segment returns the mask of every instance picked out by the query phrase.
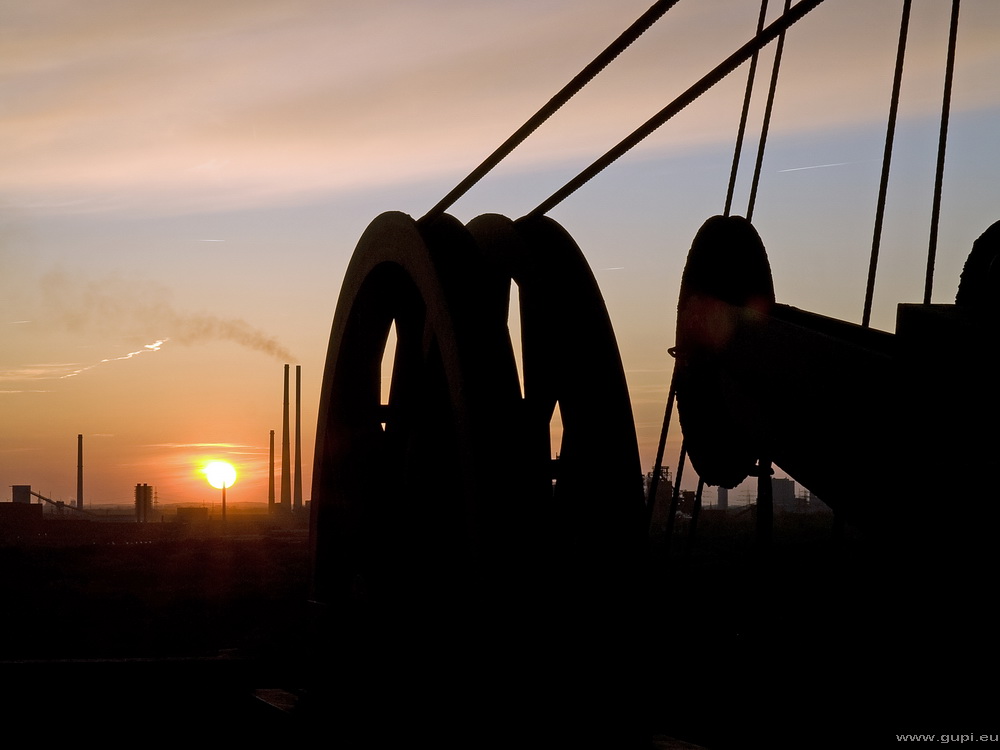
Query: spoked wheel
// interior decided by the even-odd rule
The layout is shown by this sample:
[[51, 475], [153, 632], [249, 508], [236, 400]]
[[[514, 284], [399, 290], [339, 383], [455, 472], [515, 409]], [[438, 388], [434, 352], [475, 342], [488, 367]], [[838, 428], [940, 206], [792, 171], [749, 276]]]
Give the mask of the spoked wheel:
[[[488, 597], [491, 577], [502, 574], [514, 507], [510, 466], [518, 466], [513, 435], [520, 400], [515, 367], [503, 321], [488, 289], [491, 281], [477, 247], [463, 226], [447, 215], [425, 226], [399, 212], [377, 216], [362, 236], [346, 274], [333, 325], [321, 398], [313, 494], [314, 599], [321, 603], [381, 611], [385, 609], [415, 613], [452, 610], [469, 601]], [[393, 323], [396, 339], [387, 404], [381, 399], [381, 367]]]
[[[578, 246], [559, 224], [546, 217], [512, 220], [493, 213], [475, 218], [467, 227], [495, 267], [502, 284], [517, 283], [520, 309], [527, 481], [540, 522], [554, 555], [561, 556], [559, 568], [593, 585], [598, 581], [613, 587], [630, 586], [637, 572], [631, 567], [642, 548], [645, 532], [640, 464], [630, 401], [616, 340], [600, 290]], [[550, 422], [558, 404], [563, 429], [560, 445], [550, 446]]]
[[775, 299], [770, 268], [762, 241], [750, 222], [739, 216], [715, 216], [705, 222], [693, 241], [682, 277], [677, 316], [677, 357], [675, 382], [678, 412], [687, 452], [696, 471], [707, 484], [733, 488], [746, 478], [760, 456], [761, 437], [755, 432], [763, 420], [758, 412], [759, 394], [748, 393], [744, 384], [732, 375], [740, 370], [730, 361], [736, 320], [742, 309], [765, 314], [773, 307]]
[[[524, 417], [523, 439], [526, 495], [530, 496], [534, 533], [527, 546], [537, 572], [529, 632], [520, 659], [537, 680], [523, 694], [544, 708], [543, 722], [562, 731], [589, 726], [593, 717], [615, 715], [622, 719], [619, 734], [640, 725], [639, 709], [647, 695], [641, 665], [641, 557], [645, 552], [646, 528], [638, 451], [632, 412], [619, 352], [605, 304], [589, 267], [575, 242], [556, 222], [544, 217], [512, 221], [499, 215], [483, 215], [467, 226], [496, 269], [498, 283], [509, 290], [513, 281], [518, 289]], [[550, 445], [550, 423], [557, 405], [563, 428], [557, 445]]]

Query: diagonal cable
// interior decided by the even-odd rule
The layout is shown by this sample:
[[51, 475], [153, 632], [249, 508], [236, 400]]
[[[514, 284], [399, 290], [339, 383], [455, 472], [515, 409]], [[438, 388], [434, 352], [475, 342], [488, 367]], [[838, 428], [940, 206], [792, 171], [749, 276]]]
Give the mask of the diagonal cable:
[[[731, 212], [740, 159], [748, 118], [759, 53], [755, 51], [751, 58], [747, 79], [741, 116], [738, 131], [724, 211], [723, 216], [729, 216]], [[764, 26], [768, 4], [767, 0], [762, 0], [756, 31], [756, 34], [760, 34]]]
[[[785, 35], [783, 31], [778, 38], [775, 51], [768, 93], [759, 141], [746, 216], [747, 222], [752, 220], [762, 168], [763, 159], [775, 97], [777, 81], [780, 68]], [[791, 0], [785, 0], [784, 7], [784, 12], [788, 12]]]
[[868, 328], [870, 323], [876, 273], [877, 269], [888, 182], [902, 74], [911, 4], [911, 0], [904, 0], [903, 5], [892, 92], [886, 134], [882, 169], [868, 276], [862, 321], [862, 326]]
[[772, 40], [820, 4], [824, 0], [802, 0], [796, 6], [776, 20], [759, 34], [745, 44], [687, 90], [578, 175], [527, 215], [532, 216], [543, 215], [648, 136], [719, 82]]
[[942, 107], [936, 175], [932, 210], [931, 227], [925, 281], [924, 304], [930, 304], [932, 291], [937, 244], [946, 150], [955, 59], [960, 4], [960, 0], [953, 0]]
[[423, 220], [428, 220], [440, 215], [480, 180], [532, 133], [648, 29], [680, 0], [658, 0], [601, 53], [472, 172], [425, 215]]

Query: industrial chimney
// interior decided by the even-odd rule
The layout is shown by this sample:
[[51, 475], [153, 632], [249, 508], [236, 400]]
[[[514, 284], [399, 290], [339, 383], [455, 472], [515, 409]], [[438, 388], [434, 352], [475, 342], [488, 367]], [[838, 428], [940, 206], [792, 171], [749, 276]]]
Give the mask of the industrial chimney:
[[283, 413], [282, 456], [281, 490], [280, 497], [280, 511], [285, 512], [291, 511], [291, 466], [289, 424], [289, 365], [285, 363], [284, 368]]
[[76, 505], [77, 509], [82, 509], [84, 501], [83, 486], [83, 435], [78, 433], [78, 456], [77, 479], [77, 492]]
[[152, 507], [153, 487], [147, 484], [135, 484], [135, 502], [136, 522], [140, 524], [149, 523], [152, 519]]
[[268, 512], [273, 514], [275, 503], [275, 481], [274, 430], [269, 430], [269, 472], [268, 495]]
[[293, 512], [299, 512], [303, 509], [302, 486], [301, 433], [301, 366], [296, 364], [296, 386], [295, 409], [295, 458], [293, 508]]

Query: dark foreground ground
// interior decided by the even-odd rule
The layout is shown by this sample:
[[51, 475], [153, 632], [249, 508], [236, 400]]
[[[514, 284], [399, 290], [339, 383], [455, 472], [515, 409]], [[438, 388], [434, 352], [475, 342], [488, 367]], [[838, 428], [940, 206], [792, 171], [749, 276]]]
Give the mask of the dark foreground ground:
[[0, 714], [6, 727], [28, 725], [38, 734], [127, 737], [136, 732], [212, 733], [231, 739], [325, 739], [330, 747], [404, 747], [415, 745], [470, 747], [653, 747], [653, 738], [667, 735], [714, 750], [756, 747], [897, 747], [896, 734], [997, 732], [996, 675], [992, 571], [965, 571], [929, 548], [922, 557], [886, 551], [852, 535], [835, 534], [829, 516], [778, 516], [771, 548], [760, 547], [749, 513], [704, 514], [693, 542], [679, 528], [666, 551], [663, 538], [653, 540], [635, 619], [604, 629], [614, 613], [594, 612], [587, 623], [563, 622], [555, 631], [532, 634], [532, 622], [518, 626], [522, 639], [507, 638], [504, 629], [467, 622], [439, 622], [422, 629], [405, 610], [357, 626], [320, 618], [307, 606], [309, 562], [307, 529], [261, 525], [190, 535], [153, 534], [94, 539], [9, 539], [0, 546], [0, 675]]

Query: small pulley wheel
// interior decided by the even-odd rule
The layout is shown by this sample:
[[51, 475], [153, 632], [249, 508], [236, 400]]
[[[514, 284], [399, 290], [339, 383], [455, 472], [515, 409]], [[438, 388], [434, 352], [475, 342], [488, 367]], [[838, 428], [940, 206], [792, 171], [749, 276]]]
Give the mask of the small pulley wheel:
[[678, 304], [676, 346], [677, 353], [675, 382], [678, 414], [688, 455], [697, 473], [707, 484], [733, 488], [749, 475], [761, 454], [759, 430], [761, 419], [759, 400], [737, 376], [740, 370], [738, 358], [733, 356], [741, 316], [767, 314], [775, 302], [770, 266], [762, 241], [751, 223], [741, 216], [715, 216], [705, 222], [694, 238], [683, 273]]

